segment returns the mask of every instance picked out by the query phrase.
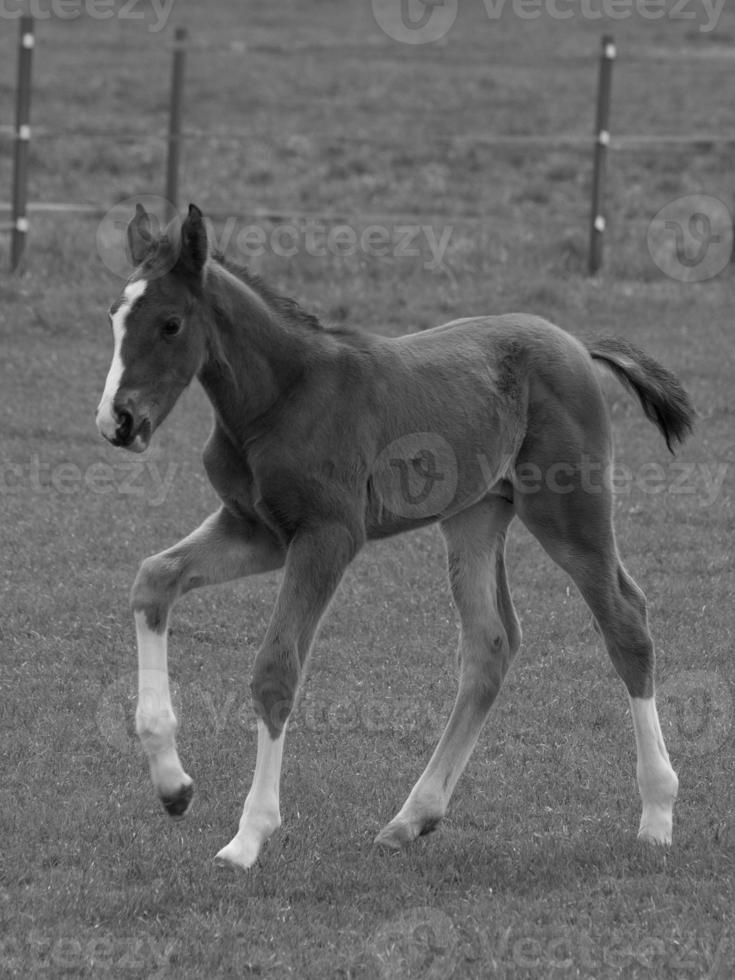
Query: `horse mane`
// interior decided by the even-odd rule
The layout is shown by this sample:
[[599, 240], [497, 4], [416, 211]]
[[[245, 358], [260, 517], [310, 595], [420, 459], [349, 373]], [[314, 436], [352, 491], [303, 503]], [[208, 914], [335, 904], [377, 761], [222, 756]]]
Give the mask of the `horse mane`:
[[326, 331], [327, 329], [317, 316], [303, 309], [296, 300], [282, 295], [274, 290], [259, 276], [244, 266], [227, 259], [223, 253], [217, 251], [212, 256], [215, 262], [237, 278], [259, 295], [264, 302], [278, 314], [289, 322], [313, 331]]

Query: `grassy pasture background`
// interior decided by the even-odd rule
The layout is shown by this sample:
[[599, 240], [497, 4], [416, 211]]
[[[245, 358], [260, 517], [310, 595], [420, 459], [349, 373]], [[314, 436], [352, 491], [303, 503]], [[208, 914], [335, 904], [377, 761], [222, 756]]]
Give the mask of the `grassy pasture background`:
[[[186, 126], [220, 133], [219, 141], [189, 141], [184, 150], [182, 198], [218, 214], [240, 215], [255, 207], [386, 215], [420, 214], [437, 233], [451, 227], [448, 251], [439, 269], [426, 269], [430, 256], [263, 254], [251, 263], [273, 283], [330, 321], [396, 334], [472, 313], [523, 309], [546, 315], [579, 335], [619, 334], [639, 343], [679, 373], [701, 413], [696, 433], [675, 462], [623, 390], [609, 387], [622, 480], [616, 507], [620, 551], [647, 594], [658, 649], [662, 720], [681, 787], [671, 852], [644, 851], [634, 840], [639, 815], [632, 731], [623, 693], [574, 589], [519, 526], [510, 538], [508, 562], [525, 643], [439, 832], [397, 856], [371, 850], [372, 837], [399, 807], [432, 751], [453, 699], [456, 623], [444, 580], [442, 542], [435, 528], [367, 548], [348, 573], [319, 640], [289, 739], [282, 788], [283, 826], [251, 873], [236, 877], [214, 868], [210, 858], [232, 836], [252, 772], [256, 746], [247, 693], [250, 667], [276, 594], [277, 575], [187, 597], [175, 614], [170, 656], [180, 709], [182, 760], [197, 782], [196, 804], [185, 824], [168, 822], [154, 796], [133, 733], [135, 657], [127, 594], [140, 558], [178, 540], [216, 506], [198, 457], [209, 426], [209, 409], [196, 387], [187, 393], [138, 469], [99, 440], [92, 420], [112, 352], [105, 311], [121, 285], [96, 254], [94, 220], [35, 217], [23, 274], [7, 275], [7, 239], [0, 240], [0, 445], [0, 654], [0, 976], [517, 977], [728, 977], [735, 962], [732, 680], [733, 527], [732, 265], [706, 284], [686, 284], [664, 277], [646, 250], [646, 224], [668, 201], [697, 192], [733, 203], [731, 150], [708, 146], [615, 153], [610, 167], [610, 232], [603, 275], [584, 276], [590, 159], [588, 151], [497, 149], [473, 144], [472, 133], [591, 134], [600, 33], [614, 30], [620, 53], [613, 85], [614, 133], [733, 132], [731, 74], [735, 13], [726, 9], [712, 34], [688, 20], [523, 20], [510, 8], [494, 22], [481, 3], [464, 5], [443, 43], [409, 48], [380, 32], [367, 5], [330, 0], [278, 4], [177, 2], [162, 32], [144, 4], [145, 20], [52, 17], [38, 24], [33, 124], [56, 132], [32, 143], [31, 199], [102, 203], [162, 191], [170, 39], [177, 24], [188, 25], [194, 44], [187, 67]], [[0, 22], [2, 124], [12, 123], [16, 23]], [[651, 463], [664, 467], [658, 493], [647, 492], [640, 476]], [[704, 468], [724, 468], [719, 493], [707, 493]], [[0, 143], [0, 186], [9, 187], [9, 143]], [[250, 134], [238, 145], [225, 139], [230, 129]], [[405, 219], [382, 220], [391, 232]]]

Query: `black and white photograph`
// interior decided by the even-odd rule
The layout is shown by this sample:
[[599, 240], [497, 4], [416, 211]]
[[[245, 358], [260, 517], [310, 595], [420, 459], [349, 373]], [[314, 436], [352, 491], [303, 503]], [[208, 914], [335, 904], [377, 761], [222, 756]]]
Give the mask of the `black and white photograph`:
[[716, 0], [0, 0], [0, 978], [318, 980], [729, 980], [735, 972], [735, 407], [735, 6]]

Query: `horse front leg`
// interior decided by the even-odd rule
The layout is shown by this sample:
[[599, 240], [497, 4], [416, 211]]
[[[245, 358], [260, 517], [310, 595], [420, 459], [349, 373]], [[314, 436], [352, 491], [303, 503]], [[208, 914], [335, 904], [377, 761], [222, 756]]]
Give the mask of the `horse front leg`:
[[320, 622], [345, 570], [361, 543], [360, 536], [343, 526], [330, 525], [297, 534], [289, 547], [282, 584], [265, 639], [256, 659], [251, 687], [257, 720], [258, 742], [254, 777], [246, 799], [236, 836], [216, 855], [215, 861], [222, 866], [247, 869], [254, 864], [263, 844], [280, 825], [280, 777], [286, 726], [292, 710], [303, 668]]
[[136, 625], [139, 671], [139, 689], [136, 716], [136, 728], [148, 759], [153, 783], [168, 814], [173, 817], [181, 817], [187, 812], [193, 793], [193, 782], [184, 770], [179, 759], [175, 739], [177, 721], [171, 704], [167, 658], [168, 621], [171, 608], [179, 596], [192, 589], [278, 568], [283, 564], [284, 552], [274, 537], [263, 526], [241, 520], [222, 507], [192, 533], [172, 548], [143, 560], [133, 587], [131, 601]]

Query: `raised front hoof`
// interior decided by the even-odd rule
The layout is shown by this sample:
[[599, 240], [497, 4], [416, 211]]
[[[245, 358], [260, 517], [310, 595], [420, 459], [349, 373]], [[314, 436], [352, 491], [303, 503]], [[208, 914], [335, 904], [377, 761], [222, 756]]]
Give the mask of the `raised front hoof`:
[[184, 817], [189, 810], [194, 793], [194, 787], [192, 782], [184, 785], [173, 794], [161, 796], [161, 802], [167, 814], [174, 819], [180, 819]]
[[392, 850], [400, 850], [418, 837], [431, 833], [436, 830], [441, 818], [425, 819], [422, 823], [405, 822], [396, 820], [392, 821], [381, 830], [374, 840], [375, 845]]

